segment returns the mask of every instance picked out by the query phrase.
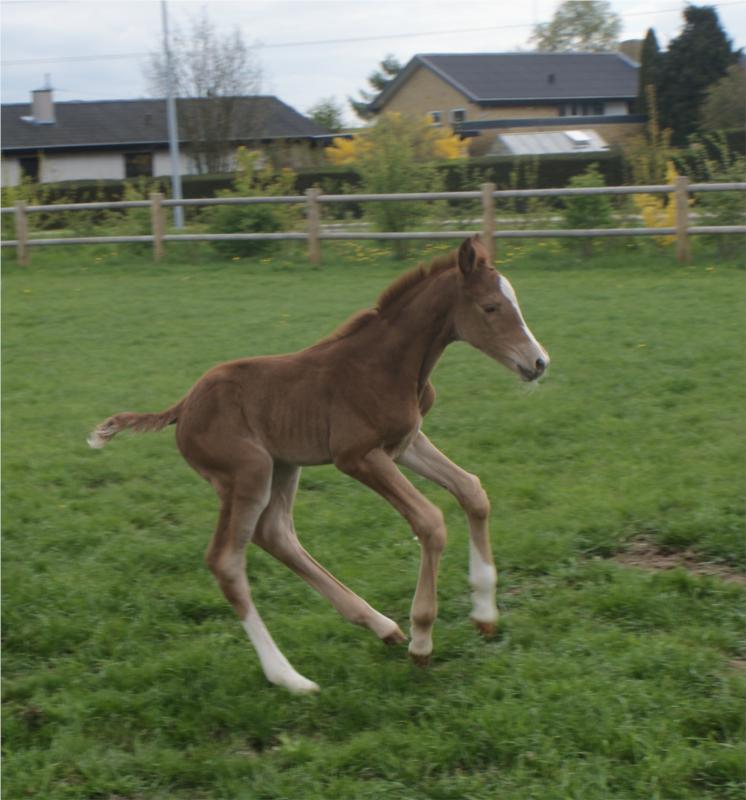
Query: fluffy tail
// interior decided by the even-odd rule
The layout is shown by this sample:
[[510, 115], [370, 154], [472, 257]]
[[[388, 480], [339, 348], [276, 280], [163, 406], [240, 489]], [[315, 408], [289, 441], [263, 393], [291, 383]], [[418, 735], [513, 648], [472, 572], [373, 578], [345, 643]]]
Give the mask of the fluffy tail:
[[144, 413], [124, 412], [110, 417], [96, 427], [86, 441], [91, 448], [102, 449], [110, 439], [124, 429], [131, 429], [136, 432], [153, 432], [158, 431], [171, 424], [177, 423], [183, 400], [161, 413]]

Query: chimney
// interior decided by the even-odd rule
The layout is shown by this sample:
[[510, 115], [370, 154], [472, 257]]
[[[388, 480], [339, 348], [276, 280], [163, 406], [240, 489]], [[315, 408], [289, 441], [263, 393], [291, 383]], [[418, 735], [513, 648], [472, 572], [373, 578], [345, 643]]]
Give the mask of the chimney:
[[37, 90], [32, 91], [31, 108], [31, 115], [32, 119], [35, 124], [51, 124], [55, 123], [55, 114], [53, 96], [53, 91], [50, 81], [50, 76], [46, 75], [45, 87]]

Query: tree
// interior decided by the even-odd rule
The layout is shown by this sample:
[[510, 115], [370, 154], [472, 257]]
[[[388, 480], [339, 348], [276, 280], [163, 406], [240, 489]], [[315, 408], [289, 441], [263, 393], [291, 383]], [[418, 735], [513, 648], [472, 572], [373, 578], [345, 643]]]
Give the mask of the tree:
[[306, 112], [306, 115], [320, 126], [334, 133], [338, 132], [344, 127], [343, 110], [331, 96], [320, 100]]
[[[177, 105], [180, 135], [188, 141], [188, 150], [200, 173], [225, 172], [232, 168], [236, 141], [255, 138], [264, 122], [252, 114], [242, 97], [258, 94], [261, 83], [261, 71], [254, 54], [244, 42], [238, 28], [228, 34], [220, 35], [203, 7], [200, 15], [193, 18], [188, 31], [174, 26], [171, 45], [172, 79]], [[154, 52], [144, 70], [153, 94], [161, 97], [166, 95], [167, 75], [166, 59], [162, 53]]]
[[720, 25], [716, 10], [707, 6], [688, 6], [684, 11], [685, 26], [679, 36], [672, 40], [664, 57], [658, 90], [659, 107], [662, 127], [672, 129], [672, 143], [679, 145], [685, 143], [688, 136], [696, 131], [708, 88], [726, 75], [728, 69], [737, 59], [738, 53], [733, 50], [731, 42]]
[[746, 115], [746, 70], [743, 65], [737, 63], [728, 68], [726, 75], [707, 89], [705, 98], [701, 108], [700, 127], [704, 130], [712, 131], [742, 128]]
[[647, 115], [655, 112], [649, 106], [650, 87], [654, 88], [657, 96], [660, 77], [661, 63], [661, 56], [656, 36], [653, 29], [649, 29], [643, 43], [640, 60], [637, 107], [638, 113]]
[[[396, 113], [385, 113], [365, 132], [353, 137], [335, 139], [333, 146], [327, 150], [331, 163], [353, 165], [361, 176], [363, 189], [366, 193], [378, 194], [439, 191], [442, 182], [433, 162], [441, 159], [458, 157], [463, 154], [463, 147], [458, 137], [446, 130], [432, 126], [428, 119], [406, 116]], [[366, 207], [377, 230], [388, 232], [410, 231], [429, 212], [429, 205], [423, 202], [372, 202]], [[405, 257], [409, 248], [406, 241], [395, 240], [394, 251], [397, 257]]]
[[620, 17], [612, 11], [610, 3], [605, 0], [567, 0], [559, 6], [550, 23], [542, 23], [535, 26], [530, 41], [538, 51], [553, 52], [604, 52], [615, 51], [618, 46], [618, 39], [622, 26]]
[[360, 99], [348, 98], [350, 105], [357, 116], [364, 120], [370, 120], [374, 115], [369, 108], [370, 104], [402, 70], [402, 64], [390, 53], [380, 64], [380, 68], [369, 75], [368, 81], [373, 91], [360, 90]]

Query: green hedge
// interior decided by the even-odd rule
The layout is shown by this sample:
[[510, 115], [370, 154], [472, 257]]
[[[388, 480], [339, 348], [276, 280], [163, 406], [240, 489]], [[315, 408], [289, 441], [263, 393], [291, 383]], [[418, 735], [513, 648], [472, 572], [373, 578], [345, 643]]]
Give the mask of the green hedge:
[[[623, 182], [622, 158], [615, 154], [594, 154], [593, 159], [588, 155], [577, 155], [529, 159], [522, 162], [535, 161], [538, 166], [538, 184], [521, 188], [540, 188], [563, 187], [574, 176], [583, 173], [591, 163], [597, 163], [608, 185], [617, 185]], [[437, 166], [443, 175], [444, 189], [450, 191], [473, 190], [486, 181], [495, 182], [500, 189], [511, 186], [511, 174], [515, 172], [518, 160], [511, 157], [494, 157], [443, 163]], [[45, 202], [66, 202], [116, 201], [122, 199], [126, 182], [117, 180], [87, 180], [44, 184]], [[327, 168], [298, 170], [295, 182], [295, 191], [302, 195], [309, 187], [320, 186], [325, 193], [341, 194], [359, 191], [361, 180], [359, 174], [352, 168]], [[182, 194], [186, 198], [213, 197], [220, 191], [232, 188], [234, 175], [230, 174], [182, 176]], [[170, 179], [164, 176], [152, 179], [153, 189], [170, 196]]]
[[596, 164], [607, 186], [621, 185], [625, 182], [623, 160], [621, 153], [610, 151], [602, 153], [558, 155], [517, 158], [513, 156], [494, 156], [470, 159], [465, 162], [446, 162], [440, 166], [444, 177], [444, 187], [446, 191], [472, 190], [487, 182], [495, 183], [499, 189], [520, 188], [565, 188], [573, 177], [583, 174], [591, 165]]
[[[446, 162], [437, 165], [443, 176], [443, 188], [447, 191], [475, 190], [483, 182], [494, 182], [500, 189], [513, 188], [562, 188], [567, 186], [573, 177], [583, 174], [592, 164], [596, 164], [605, 184], [610, 186], [627, 184], [631, 181], [622, 155], [617, 149], [604, 153], [575, 154], [532, 157], [494, 156]], [[121, 199], [124, 191], [125, 181], [101, 180], [97, 181], [71, 181], [54, 184], [44, 184], [46, 202], [90, 202], [95, 200], [112, 201]], [[361, 180], [359, 174], [351, 167], [328, 167], [298, 170], [295, 181], [295, 191], [302, 195], [309, 187], [318, 186], [326, 193], [343, 194], [359, 190]], [[213, 197], [220, 191], [232, 188], [234, 175], [228, 174], [182, 176], [182, 191], [185, 198]], [[746, 141], [742, 130], [724, 132], [731, 152], [742, 154], [746, 149]], [[170, 196], [170, 178], [160, 177], [152, 180], [154, 188]], [[682, 149], [680, 158], [685, 163], [688, 151]]]

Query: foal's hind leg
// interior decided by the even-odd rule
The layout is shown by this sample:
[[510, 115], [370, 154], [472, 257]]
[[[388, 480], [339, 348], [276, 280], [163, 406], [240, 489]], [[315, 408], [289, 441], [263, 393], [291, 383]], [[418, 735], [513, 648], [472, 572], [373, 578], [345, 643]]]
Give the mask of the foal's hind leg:
[[271, 499], [259, 522], [254, 539], [256, 543], [291, 569], [331, 602], [335, 609], [350, 622], [370, 628], [376, 635], [388, 644], [404, 642], [406, 638], [395, 622], [377, 611], [338, 580], [307, 553], [298, 540], [292, 519], [292, 509], [300, 474], [300, 468], [286, 465], [275, 465]]
[[470, 533], [469, 579], [471, 585], [473, 606], [471, 617], [479, 630], [487, 636], [494, 633], [498, 616], [495, 595], [497, 577], [490, 545], [488, 526], [490, 504], [477, 476], [468, 473], [451, 461], [433, 445], [425, 435], [420, 432], [413, 442], [398, 459], [399, 463], [446, 489], [454, 495], [467, 515]]
[[272, 683], [280, 685], [295, 693], [304, 693], [318, 690], [318, 686], [296, 672], [276, 645], [252, 601], [245, 569], [245, 547], [252, 537], [259, 519], [269, 500], [272, 471], [272, 462], [267, 454], [257, 450], [248, 462], [244, 452], [242, 467], [231, 476], [230, 483], [218, 483], [222, 504], [218, 525], [206, 555], [206, 560], [225, 595], [236, 611], [248, 636], [256, 651], [266, 677]]

